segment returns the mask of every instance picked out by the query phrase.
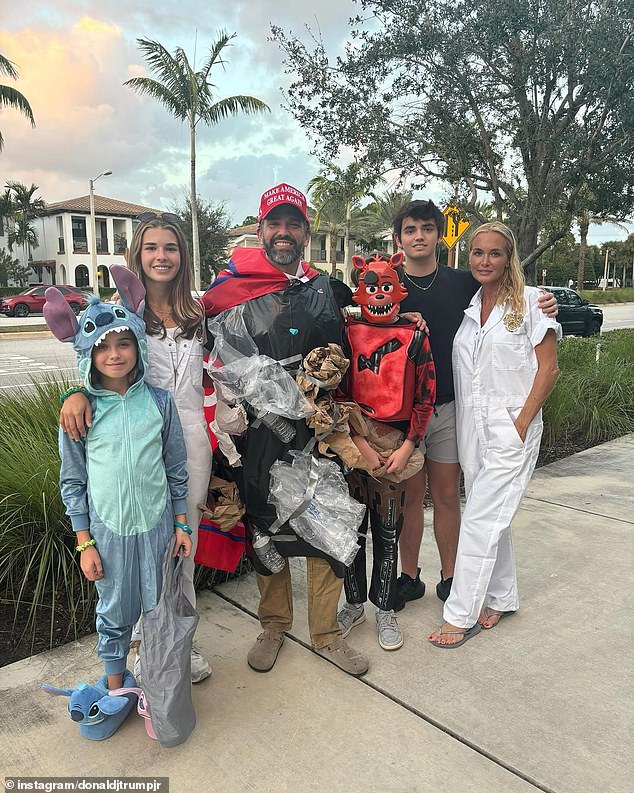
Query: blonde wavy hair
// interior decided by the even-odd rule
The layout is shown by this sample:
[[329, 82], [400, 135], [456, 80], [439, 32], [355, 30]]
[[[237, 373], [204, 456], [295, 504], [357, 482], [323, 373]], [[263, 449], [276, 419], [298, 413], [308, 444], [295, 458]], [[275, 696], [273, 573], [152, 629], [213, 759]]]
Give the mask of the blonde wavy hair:
[[[191, 296], [190, 256], [187, 243], [182, 230], [177, 223], [167, 221], [159, 216], [137, 226], [132, 238], [127, 258], [128, 266], [146, 286], [146, 278], [141, 265], [141, 252], [144, 232], [151, 228], [160, 228], [172, 232], [177, 240], [180, 256], [180, 267], [178, 273], [170, 283], [169, 301], [173, 316], [179, 330], [179, 334], [190, 340], [199, 330], [204, 316], [201, 304]], [[144, 317], [147, 334], [154, 336], [166, 337], [165, 325], [146, 302]]]
[[492, 221], [479, 226], [471, 237], [469, 245], [469, 255], [474, 246], [477, 236], [482, 233], [494, 232], [504, 237], [506, 250], [509, 261], [498, 287], [496, 302], [497, 306], [508, 302], [511, 309], [520, 313], [524, 313], [524, 293], [525, 281], [524, 274], [517, 251], [517, 244], [513, 233], [509, 227], [499, 221]]

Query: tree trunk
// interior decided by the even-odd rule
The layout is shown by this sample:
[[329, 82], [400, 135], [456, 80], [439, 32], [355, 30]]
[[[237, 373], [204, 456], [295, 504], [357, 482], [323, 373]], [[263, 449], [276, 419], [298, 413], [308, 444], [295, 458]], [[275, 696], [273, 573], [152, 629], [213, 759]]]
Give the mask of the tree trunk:
[[349, 253], [351, 230], [351, 204], [348, 200], [346, 203], [346, 219], [344, 241], [344, 279], [346, 283], [350, 283], [350, 257]]
[[337, 248], [336, 241], [337, 243], [337, 236], [336, 231], [330, 233], [329, 237], [330, 241], [330, 255], [331, 277], [336, 279], [336, 270], [337, 264], [336, 260]]
[[194, 286], [196, 291], [201, 291], [200, 255], [197, 196], [196, 185], [196, 147], [195, 128], [194, 124], [190, 121], [190, 141], [191, 163], [191, 178], [190, 193], [192, 224], [192, 247]]
[[580, 241], [579, 256], [577, 278], [577, 290], [583, 290], [585, 277], [585, 263], [587, 248], [587, 239], [589, 228], [589, 211], [583, 211], [578, 219], [580, 234]]

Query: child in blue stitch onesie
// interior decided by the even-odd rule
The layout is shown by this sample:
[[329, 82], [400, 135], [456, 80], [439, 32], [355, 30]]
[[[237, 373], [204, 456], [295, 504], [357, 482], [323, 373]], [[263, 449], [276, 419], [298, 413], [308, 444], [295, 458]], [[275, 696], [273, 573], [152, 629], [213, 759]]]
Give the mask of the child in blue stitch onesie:
[[103, 661], [105, 674], [100, 683], [110, 690], [135, 684], [125, 666], [132, 629], [142, 613], [156, 607], [160, 595], [162, 562], [172, 535], [176, 532], [175, 555], [182, 549], [186, 557], [191, 551], [186, 502], [187, 492], [186, 453], [179, 419], [170, 393], [146, 383], [147, 349], [143, 316], [145, 291], [139, 279], [123, 266], [110, 268], [123, 305], [100, 303], [95, 296], [78, 321], [56, 288], [47, 289], [44, 316], [57, 339], [72, 343], [77, 353], [78, 366], [93, 412], [93, 423], [85, 438], [75, 442], [60, 429], [59, 443], [61, 460], [60, 489], [75, 534], [83, 573], [95, 583], [99, 597], [97, 608], [98, 655]]

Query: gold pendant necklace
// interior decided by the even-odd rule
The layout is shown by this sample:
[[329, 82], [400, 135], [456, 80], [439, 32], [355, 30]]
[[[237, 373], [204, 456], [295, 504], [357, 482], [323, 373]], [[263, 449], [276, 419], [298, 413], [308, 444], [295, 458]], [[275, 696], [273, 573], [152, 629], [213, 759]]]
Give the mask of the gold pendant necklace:
[[[404, 271], [404, 274], [408, 281], [416, 288], [422, 291], [428, 291], [433, 285], [435, 281], [438, 274], [438, 264], [436, 264], [434, 275], [430, 283], [426, 286], [422, 286], [418, 284], [410, 277], [408, 273]], [[426, 277], [424, 276], [418, 276], [421, 277]]]

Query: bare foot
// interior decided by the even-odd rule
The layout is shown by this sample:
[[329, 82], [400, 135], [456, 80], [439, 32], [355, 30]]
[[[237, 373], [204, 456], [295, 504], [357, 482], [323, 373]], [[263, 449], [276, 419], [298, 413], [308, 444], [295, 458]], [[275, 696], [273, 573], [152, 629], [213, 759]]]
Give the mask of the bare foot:
[[440, 629], [431, 633], [427, 638], [432, 644], [445, 646], [446, 645], [453, 645], [461, 643], [465, 640], [465, 636], [471, 629], [458, 627], [445, 622]]
[[485, 629], [490, 629], [495, 627], [502, 618], [515, 612], [498, 611], [486, 606], [482, 611], [478, 619], [478, 623]]

